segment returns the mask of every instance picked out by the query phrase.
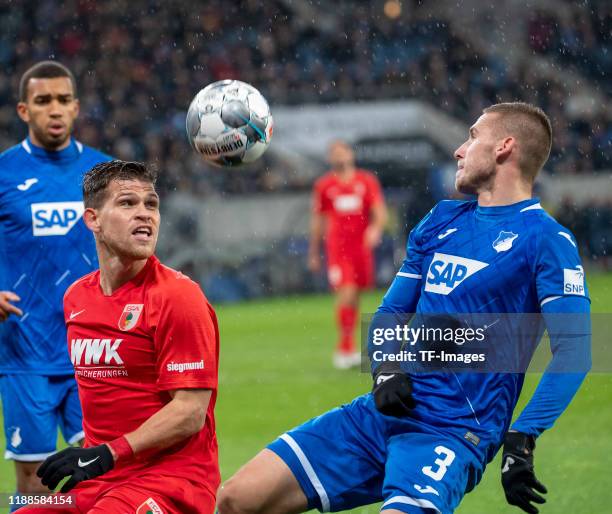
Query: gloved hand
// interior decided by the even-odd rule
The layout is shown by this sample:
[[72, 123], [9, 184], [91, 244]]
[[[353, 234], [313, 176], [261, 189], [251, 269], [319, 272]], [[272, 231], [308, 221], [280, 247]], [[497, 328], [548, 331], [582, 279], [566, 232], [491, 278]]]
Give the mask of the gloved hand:
[[375, 405], [378, 411], [389, 416], [400, 417], [408, 415], [415, 405], [412, 395], [412, 383], [408, 375], [399, 369], [387, 368], [381, 365], [375, 373], [372, 393], [374, 398]]
[[535, 447], [535, 437], [518, 432], [508, 432], [505, 437], [503, 449], [501, 479], [507, 501], [510, 505], [516, 505], [529, 514], [538, 514], [538, 509], [531, 502], [543, 504], [546, 500], [534, 491], [544, 494], [548, 492], [546, 487], [537, 480], [534, 473], [533, 454]]
[[68, 476], [72, 477], [62, 486], [60, 493], [67, 493], [80, 482], [97, 477], [111, 470], [114, 466], [114, 460], [111, 452], [106, 443], [92, 448], [67, 448], [47, 458], [37, 470], [37, 474], [41, 479], [42, 484], [54, 490], [62, 479]]

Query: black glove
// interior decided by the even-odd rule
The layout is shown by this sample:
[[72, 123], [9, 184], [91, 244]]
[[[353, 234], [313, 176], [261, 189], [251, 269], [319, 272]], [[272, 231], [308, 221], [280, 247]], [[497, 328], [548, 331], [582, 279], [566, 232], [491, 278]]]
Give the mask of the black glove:
[[385, 371], [385, 366], [380, 366], [374, 376], [374, 380], [372, 393], [377, 410], [383, 414], [390, 416], [398, 417], [407, 416], [415, 405], [412, 395], [412, 384], [408, 375], [396, 368], [386, 368], [390, 371]]
[[71, 477], [61, 488], [61, 493], [67, 493], [80, 482], [97, 477], [111, 470], [114, 466], [114, 460], [111, 452], [107, 445], [104, 444], [89, 448], [67, 448], [47, 458], [37, 470], [37, 474], [41, 479], [42, 484], [54, 490], [62, 479], [70, 475]]
[[508, 432], [505, 437], [503, 449], [501, 479], [507, 501], [510, 505], [516, 505], [529, 514], [538, 514], [538, 509], [529, 502], [543, 504], [546, 500], [534, 491], [546, 494], [547, 488], [537, 480], [534, 473], [533, 454], [535, 447], [535, 437], [518, 432]]

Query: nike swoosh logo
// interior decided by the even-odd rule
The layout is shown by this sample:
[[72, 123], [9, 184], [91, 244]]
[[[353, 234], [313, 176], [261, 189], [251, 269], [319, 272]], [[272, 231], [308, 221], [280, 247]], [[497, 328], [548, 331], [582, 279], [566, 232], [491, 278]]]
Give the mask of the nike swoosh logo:
[[457, 231], [459, 229], [455, 228], [450, 228], [452, 229], [449, 229], [443, 233], [438, 235], [438, 239], [443, 239], [449, 235]]
[[96, 461], [101, 457], [99, 456], [95, 457], [95, 458], [88, 461], [83, 461], [79, 458], [78, 462], [78, 466], [82, 468], [83, 467], [85, 467]]
[[512, 457], [508, 456], [505, 463], [503, 468], [502, 469], [502, 473], [507, 473], [505, 472], [509, 471], [511, 465], [515, 463], [515, 461]]
[[17, 189], [21, 191], [27, 191], [32, 185], [37, 184], [39, 180], [36, 178], [28, 178], [24, 183], [17, 186]]
[[85, 311], [85, 309], [82, 310], [77, 312], [71, 312], [69, 316], [70, 321]]
[[392, 378], [393, 378], [394, 375], [379, 375], [377, 378], [377, 379], [376, 385], [378, 385]]

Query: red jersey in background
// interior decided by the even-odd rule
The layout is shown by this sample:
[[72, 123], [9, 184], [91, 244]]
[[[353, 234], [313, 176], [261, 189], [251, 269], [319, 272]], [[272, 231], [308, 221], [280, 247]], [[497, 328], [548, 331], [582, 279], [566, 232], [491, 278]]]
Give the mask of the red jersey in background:
[[326, 244], [328, 273], [330, 284], [334, 287], [349, 284], [364, 288], [372, 286], [374, 273], [372, 250], [365, 245], [364, 234], [369, 224], [371, 208], [384, 201], [379, 181], [373, 173], [360, 169], [356, 169], [350, 180], [344, 182], [336, 172], [328, 172], [315, 182], [313, 197], [313, 209], [315, 213], [324, 215], [327, 221], [327, 227], [325, 237]]

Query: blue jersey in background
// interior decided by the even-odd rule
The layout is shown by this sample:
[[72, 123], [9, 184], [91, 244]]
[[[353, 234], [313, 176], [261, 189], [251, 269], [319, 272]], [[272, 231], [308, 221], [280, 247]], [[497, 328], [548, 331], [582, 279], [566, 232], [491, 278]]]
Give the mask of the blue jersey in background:
[[74, 374], [67, 351], [63, 309], [63, 296], [67, 287], [78, 278], [97, 268], [97, 259], [93, 236], [83, 223], [82, 175], [96, 164], [111, 159], [107, 156], [72, 139], [68, 147], [60, 151], [46, 151], [27, 139], [0, 155], [0, 289], [14, 292], [22, 298], [16, 305], [25, 313], [21, 318], [11, 314], [5, 323], [0, 323], [0, 374], [24, 374], [53, 375]]

